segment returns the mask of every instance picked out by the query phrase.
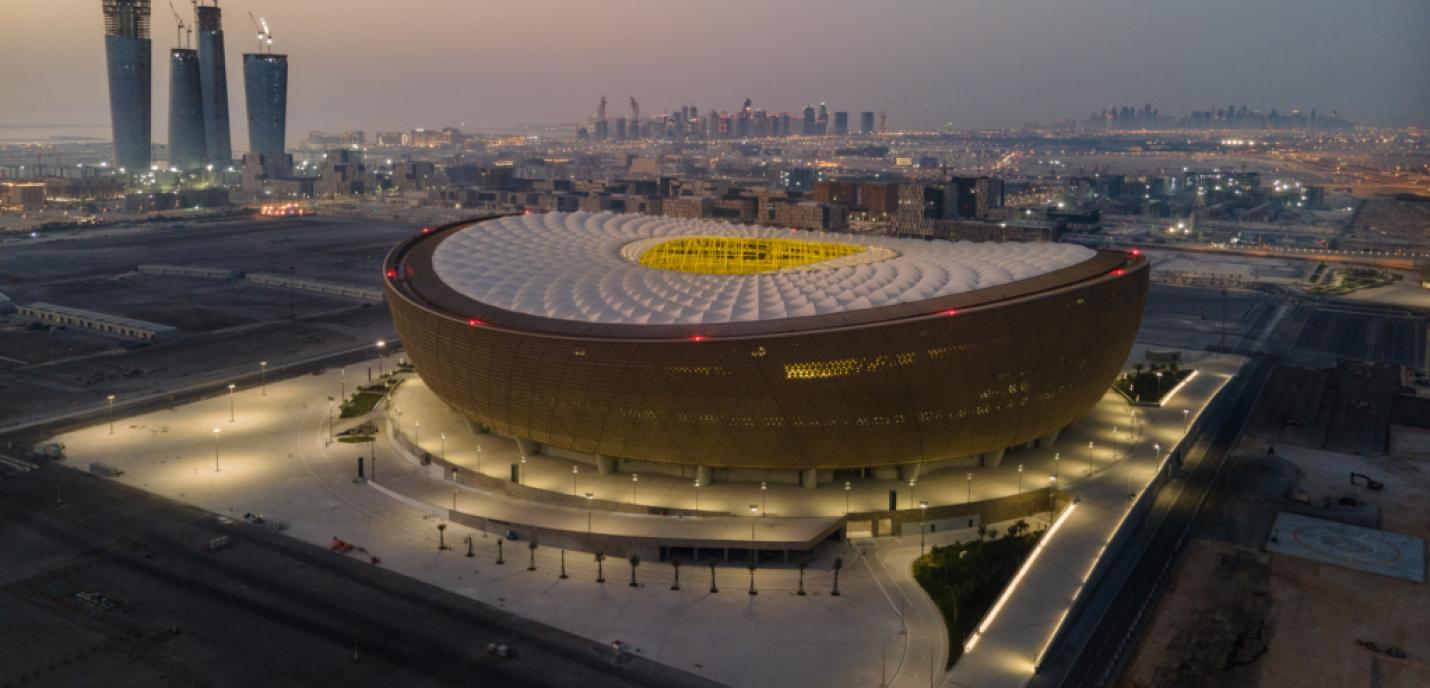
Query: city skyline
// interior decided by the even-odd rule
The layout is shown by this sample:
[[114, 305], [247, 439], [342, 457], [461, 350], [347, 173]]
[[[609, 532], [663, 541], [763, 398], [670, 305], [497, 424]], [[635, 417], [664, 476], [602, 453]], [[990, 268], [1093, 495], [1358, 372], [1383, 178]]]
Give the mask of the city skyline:
[[[295, 67], [289, 122], [292, 131], [460, 126], [477, 131], [528, 123], [559, 124], [582, 121], [600, 93], [635, 94], [654, 114], [686, 102], [733, 112], [746, 96], [773, 112], [795, 111], [806, 102], [826, 101], [832, 110], [888, 112], [891, 128], [1015, 127], [1029, 121], [1051, 122], [1122, 103], [1155, 102], [1164, 112], [1185, 112], [1230, 102], [1259, 108], [1311, 108], [1383, 124], [1424, 124], [1430, 115], [1430, 86], [1414, 76], [1430, 53], [1415, 34], [1430, 18], [1430, 8], [1414, 2], [1386, 2], [1373, 9], [1276, 1], [1245, 9], [1226, 4], [1149, 8], [1102, 0], [1071, 8], [1019, 3], [989, 7], [953, 7], [912, 1], [881, 9], [882, 21], [870, 22], [854, 4], [834, 3], [817, 8], [767, 7], [760, 23], [692, 7], [670, 12], [646, 3], [615, 3], [578, 33], [538, 28], [538, 13], [575, 16], [565, 1], [542, 8], [473, 7], [448, 0], [426, 2], [421, 15], [377, 2], [344, 3], [341, 15], [331, 0], [295, 4], [229, 4], [228, 79], [242, 84], [240, 54], [256, 48], [246, 13], [267, 17], [277, 32], [275, 51], [293, 55]], [[105, 106], [97, 7], [87, 3], [55, 8], [28, 1], [6, 4], [0, 37], [23, 54], [68, 47], [46, 62], [0, 78], [6, 93], [45, 93], [45, 99], [16, 99], [0, 105], [0, 126], [47, 124], [102, 125]], [[174, 46], [172, 17], [156, 8], [152, 36], [156, 68]], [[153, 140], [167, 142], [167, 89], [154, 89]], [[241, 151], [248, 140], [244, 115], [231, 112], [233, 133]], [[472, 22], [517, 28], [470, 40]], [[808, 26], [813, 37], [806, 43], [788, 41], [789, 27]], [[1381, 49], [1347, 54], [1341, 49], [1373, 41]], [[692, 20], [712, 30], [685, 37]], [[375, 41], [383, 50], [356, 49]]]

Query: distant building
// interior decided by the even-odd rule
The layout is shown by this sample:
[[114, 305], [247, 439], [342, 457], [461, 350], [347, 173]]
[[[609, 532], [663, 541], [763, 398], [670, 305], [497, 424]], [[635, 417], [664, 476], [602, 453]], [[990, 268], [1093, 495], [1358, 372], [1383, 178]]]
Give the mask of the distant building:
[[264, 54], [243, 54], [246, 103], [250, 152], [270, 157], [282, 156], [286, 149], [286, 117], [288, 82], [288, 60], [286, 55]]
[[857, 182], [850, 180], [827, 180], [816, 182], [814, 190], [814, 199], [819, 202], [834, 203], [846, 206], [853, 206], [857, 204], [858, 190]]
[[801, 131], [802, 135], [809, 136], [815, 135], [817, 126], [816, 117], [816, 111], [813, 105], [806, 105], [803, 110], [802, 115], [802, 127]]
[[843, 206], [827, 203], [808, 201], [793, 203], [784, 203], [775, 205], [775, 225], [814, 230], [839, 230], [847, 228], [847, 211]]
[[806, 192], [814, 188], [818, 173], [812, 168], [790, 168], [780, 172], [780, 186], [787, 190]]
[[315, 194], [324, 197], [339, 197], [365, 194], [368, 188], [367, 171], [363, 154], [359, 151], [348, 149], [334, 149], [326, 154], [320, 166], [318, 180], [315, 185]]
[[147, 170], [151, 164], [151, 116], [152, 76], [150, 26], [150, 0], [102, 0], [105, 29], [105, 42], [112, 127], [117, 167], [135, 171]]
[[175, 48], [170, 51], [169, 141], [168, 156], [170, 166], [182, 170], [192, 170], [203, 166], [207, 159], [200, 79], [199, 53], [194, 49]]
[[393, 164], [391, 175], [393, 188], [400, 193], [404, 192], [425, 190], [437, 185], [438, 179], [435, 165], [431, 162], [419, 161], [402, 161]]
[[847, 136], [849, 133], [849, 121], [848, 112], [839, 111], [834, 113], [834, 134], [837, 136]]
[[206, 154], [209, 163], [226, 166], [232, 164], [233, 157], [230, 136], [230, 122], [225, 51], [221, 9], [217, 6], [196, 5], [200, 71], [200, 80], [205, 131]]
[[886, 220], [892, 218], [898, 210], [898, 185], [893, 183], [871, 182], [861, 183], [859, 189], [860, 205], [864, 210], [867, 218], [875, 220]]
[[0, 184], [0, 190], [4, 190], [4, 199], [9, 209], [25, 212], [32, 212], [42, 210], [46, 202], [46, 184], [39, 182], [6, 182]]
[[860, 133], [864, 135], [871, 135], [875, 133], [875, 124], [874, 113], [870, 111], [860, 112]]

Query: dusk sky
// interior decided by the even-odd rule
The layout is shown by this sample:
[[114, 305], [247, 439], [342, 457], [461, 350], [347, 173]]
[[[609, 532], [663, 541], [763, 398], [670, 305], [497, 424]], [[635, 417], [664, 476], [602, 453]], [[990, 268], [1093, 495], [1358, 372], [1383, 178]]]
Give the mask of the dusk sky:
[[[572, 122], [589, 116], [602, 93], [609, 97], [613, 113], [625, 114], [627, 96], [635, 95], [649, 115], [690, 102], [702, 109], [735, 110], [745, 96], [776, 112], [823, 100], [836, 110], [886, 110], [890, 127], [998, 127], [1084, 115], [1103, 106], [1150, 103], [1169, 114], [1233, 103], [1263, 109], [1315, 108], [1390, 124], [1430, 124], [1430, 40], [1430, 3], [1425, 0], [996, 0], [781, 1], [577, 0], [224, 0], [235, 149], [246, 149], [240, 54], [255, 49], [247, 11], [268, 19], [276, 35], [275, 50], [292, 56], [289, 141], [300, 140], [310, 129], [378, 131], [462, 124], [475, 131], [526, 122]], [[100, 0], [0, 0], [0, 46], [6, 67], [0, 74], [0, 125], [108, 125]], [[166, 141], [167, 52], [176, 39], [169, 6], [160, 0], [153, 16], [155, 141]], [[174, 3], [188, 15], [188, 0]]]

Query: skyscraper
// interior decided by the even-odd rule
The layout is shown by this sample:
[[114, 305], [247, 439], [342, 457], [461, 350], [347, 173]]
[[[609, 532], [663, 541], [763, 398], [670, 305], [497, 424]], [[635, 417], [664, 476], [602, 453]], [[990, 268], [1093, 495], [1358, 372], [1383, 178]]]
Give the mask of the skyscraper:
[[185, 170], [201, 167], [207, 161], [200, 79], [200, 65], [198, 51], [186, 48], [173, 48], [170, 53], [169, 150], [168, 156], [170, 166]]
[[105, 23], [105, 39], [112, 126], [116, 163], [119, 167], [137, 171], [147, 169], [151, 163], [151, 105], [152, 77], [149, 0], [103, 0], [102, 7]]
[[206, 150], [209, 162], [220, 165], [229, 165], [232, 161], [224, 37], [222, 26], [221, 9], [216, 5], [196, 5], [199, 45], [200, 76]]
[[815, 108], [811, 105], [806, 105], [803, 110], [802, 115], [802, 127], [801, 131], [802, 135], [809, 136], [816, 134], [816, 119]]
[[834, 113], [834, 134], [838, 136], [845, 136], [849, 134], [848, 119], [848, 112], [842, 111], [838, 111]]
[[871, 135], [875, 133], [874, 114], [872, 111], [860, 112], [860, 134], [867, 135]]
[[270, 159], [282, 159], [286, 146], [286, 116], [288, 73], [288, 61], [286, 55], [260, 53], [243, 55], [246, 103], [250, 153], [261, 154]]

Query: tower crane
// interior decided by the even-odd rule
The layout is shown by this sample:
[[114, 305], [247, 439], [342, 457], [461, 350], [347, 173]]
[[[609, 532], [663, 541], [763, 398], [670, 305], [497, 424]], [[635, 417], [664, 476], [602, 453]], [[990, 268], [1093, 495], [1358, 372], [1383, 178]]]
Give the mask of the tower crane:
[[268, 53], [272, 53], [273, 34], [265, 18], [255, 18], [251, 11], [247, 13], [254, 26], [257, 36], [258, 46], [258, 50], [261, 55], [266, 47]]

